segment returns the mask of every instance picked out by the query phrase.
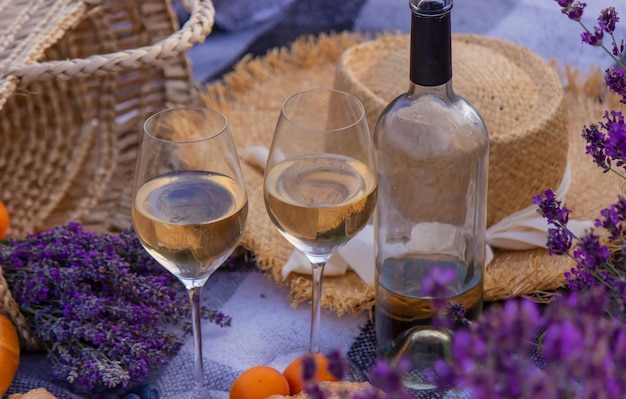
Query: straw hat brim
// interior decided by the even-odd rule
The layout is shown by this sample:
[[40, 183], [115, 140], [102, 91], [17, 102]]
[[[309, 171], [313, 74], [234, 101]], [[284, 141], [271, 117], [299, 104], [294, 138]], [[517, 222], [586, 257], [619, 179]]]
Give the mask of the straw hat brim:
[[[269, 147], [283, 100], [293, 92], [313, 87], [333, 87], [337, 62], [345, 50], [368, 39], [358, 34], [342, 33], [340, 34], [302, 37], [288, 47], [273, 50], [263, 57], [242, 59], [222, 80], [205, 86], [200, 96], [200, 102], [224, 113], [228, 119], [237, 148], [258, 145]], [[601, 97], [600, 70], [583, 80], [574, 72], [565, 67], [561, 75], [567, 83], [565, 87], [570, 158], [573, 180], [567, 196], [567, 204], [572, 210], [572, 219], [594, 219], [602, 209], [615, 200], [622, 187], [612, 176], [604, 175], [585, 153], [585, 143], [580, 135], [584, 126], [598, 121], [608, 106], [618, 106], [618, 101], [605, 96]], [[283, 266], [293, 251], [293, 247], [285, 240], [271, 223], [265, 209], [263, 199], [263, 171], [242, 161], [249, 199], [249, 217], [242, 244], [254, 253], [258, 267], [278, 284], [290, 286], [290, 297], [293, 306], [311, 299], [311, 276], [291, 273], [284, 282], [281, 274]], [[494, 301], [515, 296], [540, 294], [565, 285], [563, 274], [574, 265], [566, 256], [549, 256], [545, 249], [526, 251], [495, 251], [495, 258], [485, 269], [485, 300]], [[322, 306], [340, 315], [371, 310], [374, 305], [374, 291], [353, 272], [348, 271], [344, 276], [325, 276], [323, 285]], [[529, 205], [532, 195], [538, 193], [529, 193]]]

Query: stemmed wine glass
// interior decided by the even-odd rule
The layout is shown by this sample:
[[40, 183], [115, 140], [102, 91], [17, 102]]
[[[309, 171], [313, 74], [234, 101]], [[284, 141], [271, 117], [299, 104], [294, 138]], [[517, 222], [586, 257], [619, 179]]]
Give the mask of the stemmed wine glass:
[[[375, 207], [377, 195], [377, 182], [371, 140], [363, 105], [357, 98], [350, 94], [333, 89], [317, 88], [294, 93], [284, 101], [276, 126], [265, 170], [264, 183], [264, 198], [266, 209], [272, 222], [280, 232], [294, 247], [305, 255], [312, 267], [312, 304], [309, 353], [320, 352], [320, 325], [322, 282], [324, 268], [330, 257], [360, 231], [368, 222]], [[273, 363], [283, 365], [307, 351], [283, 355]]]
[[192, 316], [192, 330], [194, 346], [194, 386], [191, 398], [209, 398], [203, 372], [200, 315], [200, 298], [202, 288], [210, 276], [228, 258], [239, 243], [243, 233], [248, 210], [246, 190], [237, 154], [226, 119], [221, 113], [208, 108], [181, 107], [163, 110], [146, 119], [137, 161], [132, 200], [132, 220], [137, 234], [143, 246], [154, 259], [182, 282], [189, 294]]

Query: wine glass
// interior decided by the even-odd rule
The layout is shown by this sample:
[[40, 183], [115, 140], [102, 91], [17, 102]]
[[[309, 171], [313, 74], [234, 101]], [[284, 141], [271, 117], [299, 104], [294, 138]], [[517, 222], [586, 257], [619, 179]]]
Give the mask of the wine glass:
[[248, 211], [246, 190], [237, 154], [226, 119], [221, 113], [208, 108], [181, 107], [161, 111], [148, 118], [145, 123], [137, 161], [132, 199], [132, 220], [140, 242], [150, 255], [183, 283], [189, 295], [191, 306], [194, 355], [194, 387], [191, 393], [191, 398], [209, 398], [208, 389], [205, 382], [202, 361], [200, 302], [202, 288], [208, 279], [232, 253], [239, 243], [243, 233]]
[[[375, 207], [377, 195], [377, 176], [375, 170], [372, 145], [363, 105], [357, 98], [348, 93], [332, 89], [318, 88], [294, 93], [284, 101], [276, 126], [265, 170], [264, 181], [264, 202], [271, 221], [285, 238], [308, 259], [312, 268], [312, 304], [309, 353], [320, 353], [320, 325], [322, 282], [324, 268], [330, 257], [360, 231], [368, 222]], [[284, 355], [274, 361], [277, 366], [282, 365], [307, 352], [303, 351]]]

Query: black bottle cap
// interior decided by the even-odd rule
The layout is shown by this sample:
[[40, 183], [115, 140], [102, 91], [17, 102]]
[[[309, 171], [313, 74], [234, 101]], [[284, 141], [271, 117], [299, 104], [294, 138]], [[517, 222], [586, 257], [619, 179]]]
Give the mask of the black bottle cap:
[[451, 24], [450, 11], [452, 7], [452, 0], [410, 0], [410, 7], [412, 12], [411, 29], [410, 62], [410, 78], [413, 83], [423, 86], [435, 86], [444, 84], [452, 78], [451, 40]]

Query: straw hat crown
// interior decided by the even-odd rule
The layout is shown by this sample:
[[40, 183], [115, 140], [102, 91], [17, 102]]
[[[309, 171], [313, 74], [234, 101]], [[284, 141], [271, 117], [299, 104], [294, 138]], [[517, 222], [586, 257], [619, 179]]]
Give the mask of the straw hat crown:
[[[490, 135], [490, 153], [487, 225], [492, 225], [511, 213], [527, 207], [531, 204], [531, 197], [549, 187], [557, 187], [561, 181], [567, 164], [568, 140], [564, 93], [561, 82], [553, 68], [537, 55], [526, 48], [505, 41], [474, 35], [461, 35], [455, 34], [452, 42], [453, 66], [453, 88], [474, 105], [485, 120]], [[335, 87], [352, 93], [364, 103], [371, 132], [385, 105], [408, 89], [409, 51], [409, 35], [385, 35], [377, 39], [362, 43], [346, 50], [338, 61], [335, 78]]]

